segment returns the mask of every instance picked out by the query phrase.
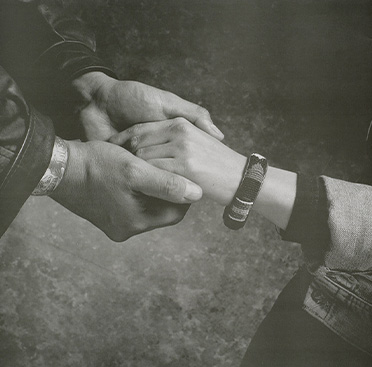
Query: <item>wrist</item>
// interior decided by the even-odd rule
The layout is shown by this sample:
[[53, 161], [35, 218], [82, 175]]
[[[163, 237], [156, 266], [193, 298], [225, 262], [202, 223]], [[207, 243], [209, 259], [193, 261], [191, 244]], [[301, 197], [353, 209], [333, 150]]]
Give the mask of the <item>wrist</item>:
[[76, 142], [72, 141], [65, 141], [69, 154], [69, 158], [65, 170], [64, 175], [58, 186], [52, 193], [50, 197], [59, 202], [63, 202], [71, 196], [71, 191], [76, 189], [78, 187], [83, 187], [84, 182], [86, 175], [86, 165], [87, 159], [85, 150], [83, 148], [85, 143]]
[[62, 181], [64, 177], [69, 158], [69, 152], [68, 147], [65, 141], [57, 136], [56, 135], [51, 158], [47, 169], [32, 193], [33, 196], [49, 196], [52, 192], [56, 190], [59, 185]]
[[225, 206], [229, 204], [233, 199], [242, 179], [247, 159], [246, 157], [234, 151], [233, 150], [234, 158], [228, 161], [229, 165], [227, 170], [225, 173], [225, 186], [219, 198], [215, 198], [220, 204]]
[[268, 166], [266, 158], [254, 152], [247, 160], [242, 179], [231, 203], [225, 207], [224, 214], [223, 213], [224, 224], [231, 229], [235, 230], [244, 227], [250, 212], [258, 196], [264, 182], [266, 175]]

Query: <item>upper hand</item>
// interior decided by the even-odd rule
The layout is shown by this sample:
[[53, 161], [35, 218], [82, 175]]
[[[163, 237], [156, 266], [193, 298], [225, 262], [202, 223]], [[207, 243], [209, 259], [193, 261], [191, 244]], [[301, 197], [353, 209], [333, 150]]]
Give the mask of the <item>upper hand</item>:
[[89, 72], [76, 79], [73, 83], [75, 87], [83, 97], [84, 102], [83, 107], [79, 109], [78, 117], [83, 127], [87, 140], [108, 140], [112, 135], [138, 123], [159, 121], [179, 117], [183, 117], [202, 130], [221, 141], [224, 137], [222, 133], [213, 123], [207, 110], [199, 105], [189, 102], [172, 93], [165, 91], [134, 81], [120, 81], [112, 78], [101, 72]]
[[109, 143], [97, 141], [84, 143], [74, 142], [67, 142], [69, 149], [69, 158], [64, 177], [60, 184], [51, 196], [68, 209], [91, 222], [103, 231], [114, 241], [123, 241], [136, 234], [156, 228], [174, 224], [180, 221], [186, 213], [188, 205], [183, 205], [199, 200], [202, 194], [201, 188], [184, 178], [154, 167], [136, 157], [122, 148]]
[[131, 151], [138, 157], [157, 167], [183, 176], [198, 184], [203, 190], [203, 194], [224, 205], [228, 204], [232, 199], [240, 183], [246, 161], [245, 157], [234, 151], [219, 141], [194, 126], [184, 119], [177, 118], [175, 119], [153, 123], [138, 124], [112, 137], [109, 142], [124, 146]]

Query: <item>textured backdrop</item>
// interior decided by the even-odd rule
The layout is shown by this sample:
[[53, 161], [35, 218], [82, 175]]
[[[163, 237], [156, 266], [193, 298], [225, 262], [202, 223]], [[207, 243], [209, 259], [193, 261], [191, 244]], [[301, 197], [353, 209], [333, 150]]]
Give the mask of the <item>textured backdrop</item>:
[[[48, 198], [31, 198], [0, 242], [0, 365], [4, 367], [116, 367], [203, 367], [221, 367], [238, 366], [250, 339], [282, 288], [301, 264], [301, 251], [299, 245], [281, 242], [274, 226], [253, 213], [246, 228], [236, 233], [225, 228], [221, 220], [223, 208], [205, 199], [193, 206], [181, 224], [137, 236], [122, 244], [113, 243], [90, 224], [70, 213]], [[97, 35], [99, 53], [123, 78], [134, 79], [171, 91], [208, 108], [215, 122], [225, 133], [225, 143], [246, 155], [256, 151], [267, 156], [271, 165], [312, 174], [325, 174], [354, 181], [363, 180], [365, 164], [364, 137], [371, 115], [371, 45], [365, 30], [372, 24], [367, 1], [243, 1], [221, 0], [185, 1], [164, 0], [124, 1], [82, 1], [63, 1], [72, 11], [80, 13]]]

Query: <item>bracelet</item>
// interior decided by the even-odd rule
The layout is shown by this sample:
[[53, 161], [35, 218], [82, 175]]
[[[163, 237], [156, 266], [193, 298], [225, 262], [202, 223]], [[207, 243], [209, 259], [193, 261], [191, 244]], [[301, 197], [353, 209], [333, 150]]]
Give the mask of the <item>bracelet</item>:
[[56, 136], [55, 140], [51, 159], [48, 167], [46, 171], [36, 187], [31, 194], [34, 196], [43, 196], [50, 195], [57, 187], [61, 181], [64, 175], [68, 160], [68, 150], [67, 145], [64, 140]]
[[258, 195], [263, 183], [267, 170], [268, 166], [266, 158], [254, 152], [247, 160], [242, 180], [233, 199], [229, 205], [225, 208], [223, 216], [224, 224], [229, 228], [235, 230], [242, 228], [246, 222], [250, 211]]

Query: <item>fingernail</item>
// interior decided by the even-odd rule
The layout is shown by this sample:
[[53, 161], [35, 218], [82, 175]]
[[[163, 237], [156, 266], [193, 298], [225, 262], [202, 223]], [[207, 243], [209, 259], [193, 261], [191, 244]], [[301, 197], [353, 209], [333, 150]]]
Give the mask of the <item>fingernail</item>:
[[216, 125], [212, 124], [211, 127], [214, 132], [221, 138], [224, 138], [224, 134], [218, 129]]
[[186, 184], [186, 188], [184, 198], [189, 201], [195, 201], [199, 200], [202, 196], [202, 191], [200, 187], [192, 183], [188, 182]]

